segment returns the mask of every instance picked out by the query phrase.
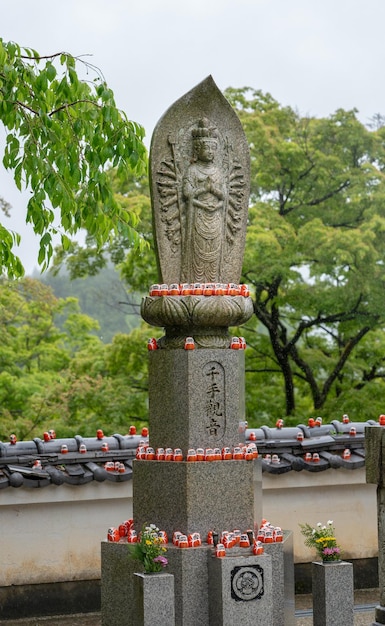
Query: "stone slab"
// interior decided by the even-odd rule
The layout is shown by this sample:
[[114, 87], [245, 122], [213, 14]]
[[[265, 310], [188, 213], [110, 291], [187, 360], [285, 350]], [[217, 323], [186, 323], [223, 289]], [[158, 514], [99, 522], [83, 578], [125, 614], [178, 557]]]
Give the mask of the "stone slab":
[[259, 458], [253, 462], [253, 472], [254, 494], [254, 521], [255, 525], [259, 526], [263, 517], [262, 494], [262, 463], [261, 458]]
[[381, 626], [385, 624], [385, 607], [384, 607], [380, 605], [376, 607], [375, 612], [375, 621], [370, 625], [373, 626]]
[[383, 459], [385, 458], [384, 452], [385, 444], [385, 429], [378, 426], [369, 426], [365, 428], [365, 457], [366, 479], [366, 483], [373, 483], [379, 485], [383, 485], [384, 477]]
[[134, 573], [133, 578], [133, 602], [134, 606], [133, 619], [133, 626], [156, 626], [160, 624], [163, 626], [175, 626], [174, 576], [171, 574], [160, 572], [155, 574]]
[[323, 563], [321, 562], [312, 562], [312, 569], [313, 618], [313, 626], [341, 626], [341, 624], [349, 625], [354, 623], [354, 598], [353, 575], [353, 564], [344, 561]]
[[295, 626], [295, 591], [294, 568], [293, 545], [293, 533], [290, 531], [284, 531], [283, 543], [264, 544], [264, 552], [272, 557], [272, 579], [274, 600], [273, 613], [273, 622], [274, 626]]
[[133, 514], [136, 528], [140, 529], [145, 523], [154, 523], [171, 537], [173, 532], [178, 531], [187, 534], [194, 532], [200, 532], [204, 541], [209, 530], [217, 531], [239, 529], [244, 531], [254, 528], [254, 491], [253, 478], [255, 461], [238, 460], [206, 462], [174, 462], [135, 460], [133, 464]]
[[101, 612], [102, 626], [133, 626], [133, 573], [138, 570], [138, 563], [129, 557], [127, 544], [103, 541], [101, 544]]
[[210, 626], [233, 626], [238, 623], [244, 626], [274, 626], [273, 615], [274, 594], [272, 580], [272, 560], [270, 555], [265, 554], [260, 556], [235, 557], [231, 556], [220, 558], [213, 557], [209, 558], [209, 602]]
[[189, 448], [236, 446], [244, 439], [244, 433], [240, 432], [239, 424], [245, 420], [244, 388], [244, 351], [227, 349], [182, 350], [158, 350], [149, 352], [149, 440], [152, 448], [162, 447], [181, 448], [185, 456]]
[[167, 556], [169, 563], [167, 571], [174, 574], [175, 580], [175, 620], [176, 626], [207, 626], [209, 623], [209, 616], [208, 595], [209, 591], [208, 570], [208, 559], [212, 553], [212, 548], [206, 544], [199, 547], [186, 549], [180, 549], [169, 543], [168, 547]]

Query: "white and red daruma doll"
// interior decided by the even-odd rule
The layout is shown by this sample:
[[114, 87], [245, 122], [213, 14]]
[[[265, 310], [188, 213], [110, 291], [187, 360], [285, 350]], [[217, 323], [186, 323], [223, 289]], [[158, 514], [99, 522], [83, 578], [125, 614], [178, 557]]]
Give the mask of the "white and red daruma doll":
[[119, 529], [114, 527], [112, 527], [108, 529], [107, 534], [107, 540], [111, 542], [118, 542], [120, 539]]

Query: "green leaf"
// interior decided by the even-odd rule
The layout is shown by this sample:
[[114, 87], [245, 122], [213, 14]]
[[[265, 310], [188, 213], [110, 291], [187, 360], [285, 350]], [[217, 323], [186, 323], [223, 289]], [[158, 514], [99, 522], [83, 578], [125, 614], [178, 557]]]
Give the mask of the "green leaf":
[[51, 82], [54, 80], [57, 74], [56, 68], [54, 66], [50, 61], [46, 66], [46, 72], [48, 80]]

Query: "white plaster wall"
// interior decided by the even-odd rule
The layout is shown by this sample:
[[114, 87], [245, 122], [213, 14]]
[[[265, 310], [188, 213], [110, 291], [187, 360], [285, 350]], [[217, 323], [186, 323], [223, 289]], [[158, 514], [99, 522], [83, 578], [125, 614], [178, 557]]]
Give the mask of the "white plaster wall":
[[[100, 543], [105, 539], [108, 527], [117, 525], [132, 516], [132, 481], [123, 484], [93, 482], [82, 486], [51, 486], [40, 489], [22, 488], [10, 488], [0, 491], [0, 586], [66, 581], [98, 579], [100, 575]], [[343, 548], [345, 558], [369, 558], [377, 555], [376, 486], [365, 484], [365, 470], [329, 470], [317, 474], [293, 471], [279, 476], [263, 474], [263, 516], [272, 523], [294, 533], [294, 562], [311, 562], [315, 555], [304, 545], [298, 524], [304, 522], [314, 524], [332, 519], [335, 523], [337, 537]]]
[[341, 469], [335, 470], [331, 469], [318, 473], [311, 473], [303, 471], [298, 473], [293, 471], [279, 476], [263, 473], [263, 516], [274, 525], [293, 531], [294, 557], [295, 562], [302, 563], [314, 560], [315, 552], [304, 546], [304, 539], [300, 532], [299, 523], [315, 525], [319, 522], [326, 524], [328, 520], [333, 520], [337, 539], [343, 550], [343, 557], [348, 558], [368, 558], [378, 555], [376, 485], [365, 483], [365, 468], [353, 471]]
[[100, 543], [106, 536], [108, 527], [118, 525], [126, 519], [132, 517], [132, 480], [122, 484], [107, 482], [100, 484], [93, 482], [88, 485], [78, 486], [63, 485], [59, 487], [49, 486], [43, 489], [9, 488], [0, 492], [0, 586], [66, 581], [100, 579]]

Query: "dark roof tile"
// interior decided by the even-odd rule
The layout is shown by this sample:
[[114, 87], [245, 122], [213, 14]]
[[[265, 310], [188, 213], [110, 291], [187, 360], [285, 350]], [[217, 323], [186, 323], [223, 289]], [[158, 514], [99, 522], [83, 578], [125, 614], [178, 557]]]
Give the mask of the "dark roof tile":
[[[63, 484], [82, 485], [92, 481], [101, 482], [124, 482], [132, 478], [132, 462], [135, 457], [136, 448], [144, 436], [115, 434], [104, 438], [76, 436], [72, 438], [45, 440], [38, 438], [28, 441], [19, 441], [13, 444], [6, 442], [0, 442], [0, 489], [23, 486], [35, 488], [51, 484], [58, 486]], [[267, 473], [277, 475], [293, 471], [320, 472], [330, 468], [358, 469], [365, 465], [365, 426], [379, 426], [375, 421], [344, 423], [334, 420], [329, 424], [312, 427], [302, 424], [295, 427], [270, 428], [266, 426], [253, 429], [246, 428], [246, 442], [252, 437], [257, 446], [262, 463], [262, 470]], [[104, 464], [108, 461], [121, 464], [120, 471], [107, 471]], [[41, 468], [34, 466], [36, 460], [41, 461]], [[67, 446], [68, 452], [63, 454], [62, 445]], [[108, 444], [108, 450], [102, 450], [102, 444]], [[305, 454], [311, 455], [311, 460], [305, 460]], [[345, 449], [350, 451], [350, 457], [344, 454]], [[82, 450], [85, 445], [86, 451]]]

